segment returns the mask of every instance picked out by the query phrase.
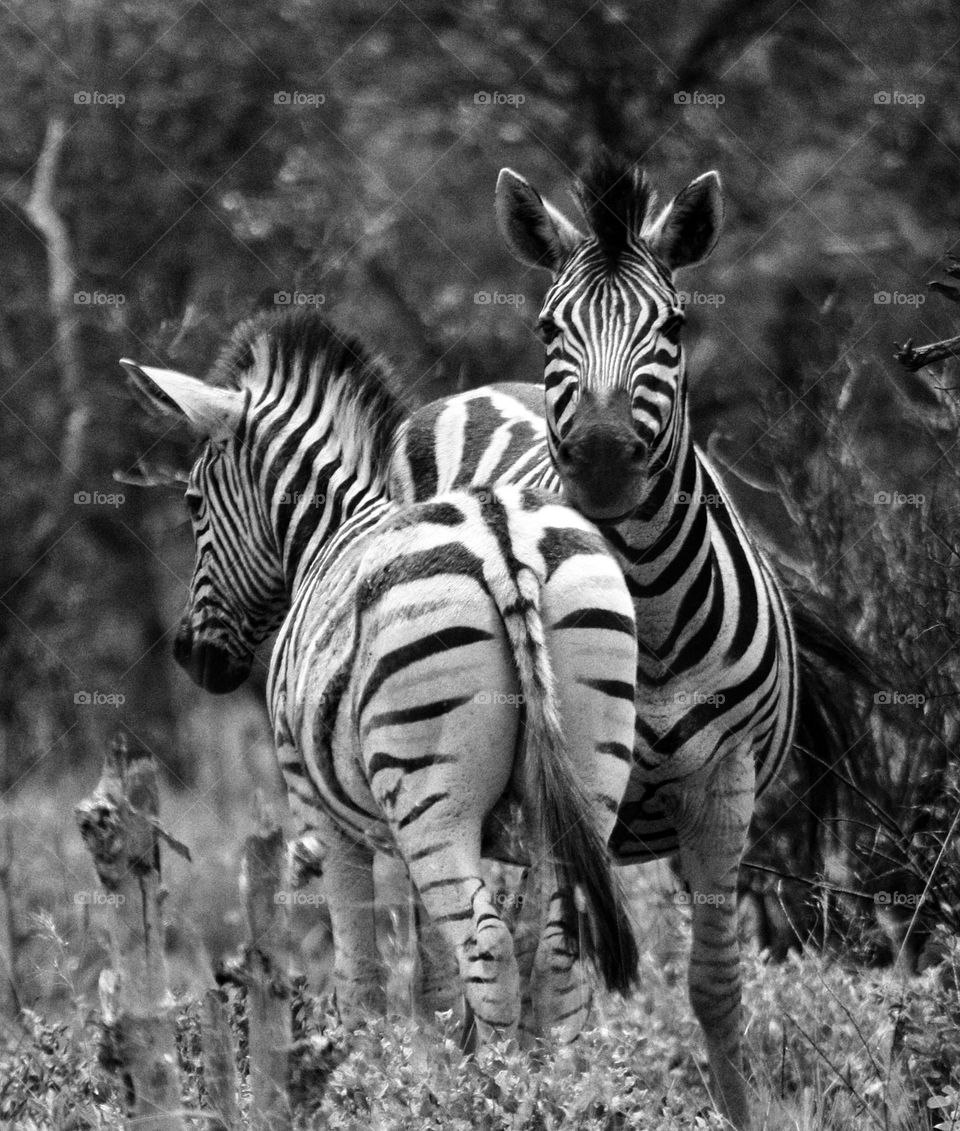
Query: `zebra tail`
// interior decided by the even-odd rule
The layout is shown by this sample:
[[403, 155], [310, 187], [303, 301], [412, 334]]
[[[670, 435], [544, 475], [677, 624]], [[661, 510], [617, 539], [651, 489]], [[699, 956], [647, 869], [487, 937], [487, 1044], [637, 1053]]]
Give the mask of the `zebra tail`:
[[625, 995], [638, 984], [639, 953], [624, 888], [613, 867], [608, 847], [593, 821], [591, 800], [578, 778], [563, 735], [553, 674], [540, 609], [541, 583], [533, 571], [525, 567], [518, 573], [516, 589], [507, 601], [493, 593], [510, 641], [524, 707], [522, 756], [523, 776], [523, 804], [527, 825], [534, 833], [533, 853], [553, 859], [561, 889], [572, 892], [575, 906], [570, 908], [566, 929], [608, 989]]
[[840, 766], [849, 763], [851, 751], [856, 744], [858, 713], [850, 699], [859, 692], [871, 694], [883, 686], [901, 686], [887, 682], [890, 678], [879, 661], [870, 656], [838, 628], [836, 616], [819, 616], [804, 605], [795, 602], [792, 611], [799, 666], [798, 706], [795, 745], [802, 759], [815, 756], [819, 767], [818, 776], [822, 776], [824, 766]]

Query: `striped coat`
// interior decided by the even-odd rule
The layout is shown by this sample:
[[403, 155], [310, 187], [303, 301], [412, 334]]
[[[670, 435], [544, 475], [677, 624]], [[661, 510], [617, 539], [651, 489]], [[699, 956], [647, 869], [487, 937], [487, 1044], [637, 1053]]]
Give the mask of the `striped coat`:
[[372, 853], [380, 848], [402, 856], [435, 929], [454, 956], [480, 1037], [514, 1033], [520, 1021], [519, 970], [508, 925], [481, 873], [481, 853], [529, 863], [540, 939], [534, 959], [531, 1029], [573, 1036], [584, 1022], [590, 994], [578, 972], [581, 953], [613, 989], [626, 990], [635, 977], [636, 951], [625, 907], [605, 846], [629, 776], [636, 654], [632, 605], [619, 570], [594, 526], [546, 493], [512, 488], [446, 495], [429, 503], [401, 507], [385, 499], [384, 488], [399, 412], [383, 372], [356, 343], [345, 341], [312, 314], [243, 325], [207, 382], [126, 362], [135, 386], [158, 408], [187, 418], [207, 441], [191, 473], [187, 494], [194, 521], [197, 556], [188, 607], [177, 636], [177, 659], [205, 688], [224, 692], [243, 682], [256, 644], [281, 624], [270, 670], [269, 699], [279, 758], [294, 813], [321, 851], [323, 877], [333, 930], [338, 1005], [345, 1020], [353, 1023], [368, 1005], [383, 1005], [383, 978], [375, 935]]
[[[637, 711], [633, 771], [611, 845], [623, 862], [679, 851], [693, 909], [693, 945], [689, 975], [691, 1000], [706, 1037], [716, 1098], [722, 1111], [739, 1129], [750, 1125], [741, 1051], [737, 878], [756, 795], [774, 777], [794, 738], [797, 697], [797, 660], [793, 628], [781, 587], [691, 436], [682, 335], [684, 316], [673, 273], [707, 257], [716, 240], [723, 214], [719, 179], [714, 172], [696, 179], [659, 213], [641, 169], [601, 151], [575, 186], [583, 225], [574, 225], [517, 173], [501, 171], [495, 203], [500, 228], [512, 252], [525, 266], [549, 270], [552, 279], [536, 325], [546, 349], [542, 409], [546, 452], [538, 434], [525, 453], [522, 442], [536, 426], [525, 406], [515, 411], [499, 392], [447, 399], [439, 410], [454, 426], [421, 421], [410, 430], [392, 479], [401, 498], [421, 497], [424, 490], [501, 476], [560, 488], [565, 499], [600, 525], [622, 564], [634, 606], [638, 636]], [[472, 409], [488, 419], [481, 431], [468, 423]]]

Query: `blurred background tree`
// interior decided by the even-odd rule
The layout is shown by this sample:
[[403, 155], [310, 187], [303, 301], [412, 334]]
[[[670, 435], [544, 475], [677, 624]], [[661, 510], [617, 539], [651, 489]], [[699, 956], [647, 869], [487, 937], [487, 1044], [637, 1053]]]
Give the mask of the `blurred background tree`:
[[[722, 171], [727, 199], [725, 234], [711, 262], [686, 279], [695, 432], [748, 480], [786, 478], [809, 513], [842, 483], [844, 508], [834, 523], [790, 524], [774, 495], [738, 486], [757, 529], [802, 570], [807, 589], [840, 601], [853, 625], [878, 623], [853, 546], [897, 517], [872, 505], [874, 491], [955, 492], [954, 468], [898, 396], [891, 343], [912, 335], [942, 339], [954, 328], [922, 284], [960, 233], [960, 106], [956, 80], [960, 17], [953, 0], [878, 0], [691, 0], [683, 5], [484, 0], [390, 4], [363, 0], [203, 3], [10, 0], [0, 11], [6, 79], [0, 92], [0, 236], [6, 285], [0, 298], [0, 464], [4, 478], [0, 564], [0, 779], [6, 791], [97, 763], [105, 736], [123, 722], [157, 753], [175, 781], [208, 790], [234, 779], [213, 753], [230, 720], [241, 755], [263, 748], [262, 681], [224, 702], [209, 702], [172, 663], [169, 644], [192, 567], [190, 532], [177, 493], [114, 481], [135, 474], [138, 459], [186, 469], [190, 440], [149, 423], [129, 400], [116, 361], [122, 355], [202, 373], [235, 321], [261, 307], [311, 302], [395, 361], [399, 390], [411, 406], [442, 393], [502, 379], [539, 379], [543, 354], [531, 331], [546, 280], [512, 262], [496, 232], [491, 198], [498, 168], [510, 164], [570, 212], [570, 177], [597, 142], [641, 158], [666, 196], [709, 167]], [[54, 161], [49, 203], [63, 226], [64, 248], [52, 248], [29, 203], [39, 188], [38, 163], [58, 121], [64, 136]], [[930, 610], [883, 630], [921, 634], [952, 674], [952, 646]], [[882, 555], [871, 567], [875, 593], [904, 590]], [[75, 279], [69, 303], [55, 303], [53, 264]]]

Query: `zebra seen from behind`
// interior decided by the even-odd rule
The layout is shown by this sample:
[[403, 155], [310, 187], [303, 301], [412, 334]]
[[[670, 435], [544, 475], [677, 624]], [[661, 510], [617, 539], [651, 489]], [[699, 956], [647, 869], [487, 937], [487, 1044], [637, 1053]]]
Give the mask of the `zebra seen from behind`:
[[690, 433], [682, 340], [683, 314], [673, 272], [706, 259], [716, 240], [722, 216], [720, 181], [714, 172], [697, 178], [658, 214], [643, 171], [628, 162], [601, 152], [576, 186], [585, 226], [579, 229], [515, 172], [501, 172], [495, 200], [500, 227], [516, 257], [527, 266], [547, 269], [553, 278], [537, 322], [546, 350], [544, 388], [507, 384], [447, 398], [414, 414], [399, 443], [390, 486], [395, 497], [409, 500], [474, 482], [510, 481], [553, 488], [600, 527], [622, 564], [634, 604], [639, 648], [634, 767], [610, 845], [622, 864], [678, 852], [692, 895], [693, 942], [689, 974], [690, 997], [705, 1034], [717, 1098], [723, 1111], [741, 1129], [749, 1123], [741, 1050], [737, 875], [756, 796], [773, 780], [794, 737], [797, 689], [797, 661], [792, 624], [781, 587]]
[[271, 662], [268, 696], [278, 755], [294, 814], [319, 847], [334, 940], [337, 1003], [347, 1025], [385, 1002], [374, 920], [373, 853], [380, 848], [401, 855], [435, 927], [455, 957], [480, 1039], [516, 1032], [520, 1014], [519, 975], [511, 936], [481, 872], [480, 852], [528, 861], [538, 881], [541, 934], [533, 969], [534, 1028], [576, 1034], [590, 1003], [576, 963], [582, 952], [611, 988], [625, 993], [635, 979], [637, 955], [626, 906], [605, 846], [629, 774], [636, 652], [632, 606], [619, 569], [594, 526], [547, 493], [517, 488], [446, 495], [427, 504], [401, 507], [385, 499], [384, 487], [401, 409], [382, 368], [311, 312], [243, 323], [206, 381], [124, 361], [135, 387], [157, 408], [188, 421], [205, 441], [185, 492], [196, 537], [196, 565], [174, 652], [181, 665], [207, 690], [227, 693], [247, 678], [256, 646], [280, 626]]

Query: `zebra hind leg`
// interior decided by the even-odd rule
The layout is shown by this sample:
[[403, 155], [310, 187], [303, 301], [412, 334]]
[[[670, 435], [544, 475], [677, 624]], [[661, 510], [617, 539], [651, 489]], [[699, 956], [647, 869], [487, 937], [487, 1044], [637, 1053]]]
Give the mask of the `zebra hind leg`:
[[556, 875], [553, 867], [543, 866], [534, 869], [533, 896], [526, 905], [536, 915], [538, 926], [530, 989], [532, 1024], [526, 1038], [550, 1036], [564, 1045], [576, 1041], [586, 1024], [592, 1005], [592, 987], [582, 962], [577, 937], [577, 916], [574, 906], [572, 893], [558, 888]]
[[329, 817], [320, 814], [315, 822], [317, 840], [323, 847], [322, 878], [331, 921], [334, 947], [334, 982], [337, 1008], [342, 1022], [347, 1029], [355, 1028], [368, 1012], [385, 1013], [386, 1001], [384, 969], [377, 949], [374, 897], [373, 851], [346, 835]]
[[[519, 977], [512, 937], [481, 874], [479, 854], [473, 859], [452, 845], [427, 857], [411, 860], [411, 874], [433, 924], [456, 956], [469, 1019], [471, 1012], [478, 1042], [486, 1045], [492, 1038], [516, 1036], [519, 1019]], [[398, 837], [402, 850], [406, 849], [400, 832]], [[417, 853], [411, 847], [407, 860]]]
[[417, 891], [414, 886], [414, 924], [416, 937], [417, 967], [415, 978], [414, 1001], [418, 1014], [428, 1020], [433, 1020], [437, 1012], [451, 1011], [462, 1014], [463, 1000], [456, 957], [452, 951], [443, 932], [434, 925]]

